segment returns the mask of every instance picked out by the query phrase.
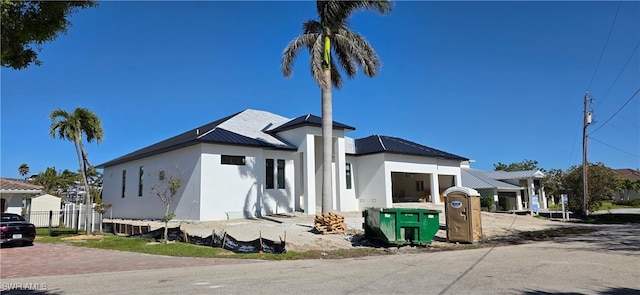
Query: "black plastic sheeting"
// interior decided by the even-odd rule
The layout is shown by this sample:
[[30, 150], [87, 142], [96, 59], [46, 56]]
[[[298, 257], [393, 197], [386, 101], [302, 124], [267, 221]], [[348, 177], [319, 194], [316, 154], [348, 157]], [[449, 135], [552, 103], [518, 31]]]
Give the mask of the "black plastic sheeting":
[[[223, 248], [231, 251], [235, 253], [266, 253], [281, 254], [286, 252], [284, 241], [276, 242], [268, 239], [260, 238], [250, 241], [240, 241], [225, 233], [221, 236], [215, 234], [205, 237], [193, 236], [187, 234], [187, 239], [189, 243], [202, 246], [206, 246], [218, 248]], [[184, 233], [178, 226], [173, 228], [168, 228], [168, 241], [174, 241], [185, 242]], [[163, 239], [164, 228], [161, 228], [141, 234], [129, 236], [133, 238], [152, 238], [158, 240]]]

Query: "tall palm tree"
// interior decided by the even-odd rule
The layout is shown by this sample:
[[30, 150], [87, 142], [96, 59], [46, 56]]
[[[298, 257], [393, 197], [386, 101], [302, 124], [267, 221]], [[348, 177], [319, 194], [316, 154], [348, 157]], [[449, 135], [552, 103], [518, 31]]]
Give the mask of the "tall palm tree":
[[26, 179], [26, 175], [30, 172], [30, 168], [29, 167], [26, 163], [22, 163], [19, 167], [18, 171], [20, 175]]
[[333, 209], [332, 182], [332, 171], [331, 167], [332, 159], [332, 86], [338, 89], [342, 87], [342, 78], [335, 61], [335, 56], [341, 69], [349, 78], [353, 78], [357, 73], [357, 67], [361, 68], [366, 76], [374, 77], [381, 68], [381, 61], [371, 46], [363, 36], [350, 30], [348, 21], [352, 14], [360, 10], [370, 10], [384, 14], [391, 12], [392, 8], [390, 1], [383, 0], [357, 1], [326, 1], [318, 0], [316, 3], [318, 19], [305, 21], [302, 26], [303, 33], [291, 41], [283, 51], [281, 65], [284, 77], [291, 77], [294, 60], [301, 49], [306, 48], [310, 54], [312, 75], [321, 89], [323, 159], [322, 172], [322, 212], [328, 212]]
[[90, 229], [89, 225], [90, 219], [91, 197], [89, 191], [89, 185], [86, 173], [90, 166], [83, 142], [83, 134], [88, 144], [95, 140], [99, 143], [103, 140], [103, 132], [100, 118], [87, 108], [77, 108], [71, 113], [67, 112], [62, 109], [57, 109], [51, 112], [49, 116], [52, 122], [50, 129], [50, 135], [55, 138], [57, 134], [59, 139], [71, 140], [74, 144], [78, 160], [80, 170], [86, 193], [84, 199], [86, 207], [85, 221], [86, 235], [90, 234]]

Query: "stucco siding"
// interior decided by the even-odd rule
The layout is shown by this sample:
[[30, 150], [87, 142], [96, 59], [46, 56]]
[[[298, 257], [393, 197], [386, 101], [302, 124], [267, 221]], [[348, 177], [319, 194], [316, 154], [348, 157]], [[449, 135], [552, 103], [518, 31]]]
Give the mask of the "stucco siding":
[[385, 207], [385, 202], [386, 186], [385, 177], [384, 156], [380, 154], [371, 155], [358, 157], [358, 160], [355, 166], [354, 178], [356, 187], [357, 187], [356, 194], [359, 200], [359, 210], [369, 207]]
[[[114, 218], [147, 219], [161, 219], [165, 212], [165, 204], [152, 192], [152, 188], [160, 183], [158, 179], [160, 171], [165, 171], [165, 176], [180, 175], [182, 185], [169, 211], [176, 213], [175, 220], [199, 220], [200, 176], [199, 168], [200, 146], [194, 146], [189, 147], [158, 155], [104, 168], [103, 202], [113, 205], [110, 215]], [[139, 185], [139, 170], [142, 165], [144, 167], [142, 196], [138, 195]], [[126, 177], [124, 199], [122, 195], [122, 172], [126, 170]]]

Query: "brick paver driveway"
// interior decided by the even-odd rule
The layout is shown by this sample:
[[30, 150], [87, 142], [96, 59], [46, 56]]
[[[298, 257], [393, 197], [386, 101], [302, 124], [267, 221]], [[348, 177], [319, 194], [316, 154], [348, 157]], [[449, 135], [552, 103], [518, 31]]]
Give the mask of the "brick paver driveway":
[[255, 260], [233, 259], [203, 258], [173, 257], [119, 251], [96, 249], [41, 243], [35, 243], [34, 246], [5, 248], [0, 249], [0, 279], [13, 278], [56, 275], [67, 275], [93, 273], [152, 269], [177, 268], [193, 266], [203, 266], [225, 264], [252, 263], [260, 262]]

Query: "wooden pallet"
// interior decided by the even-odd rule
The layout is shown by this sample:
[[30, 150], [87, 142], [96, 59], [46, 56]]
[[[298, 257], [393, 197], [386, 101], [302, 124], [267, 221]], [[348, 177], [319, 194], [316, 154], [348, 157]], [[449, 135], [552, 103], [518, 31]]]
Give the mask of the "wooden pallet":
[[320, 233], [324, 235], [324, 234], [328, 234], [343, 233], [347, 231], [347, 227], [346, 226], [344, 217], [334, 213], [330, 212], [328, 213], [324, 213], [320, 215], [316, 215], [314, 219], [314, 229]]

